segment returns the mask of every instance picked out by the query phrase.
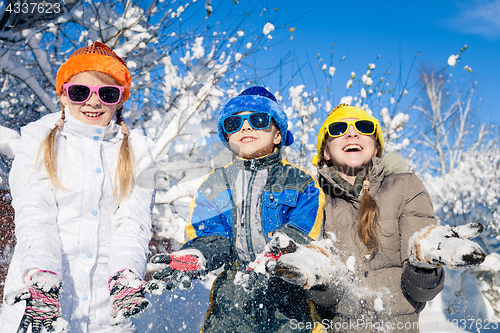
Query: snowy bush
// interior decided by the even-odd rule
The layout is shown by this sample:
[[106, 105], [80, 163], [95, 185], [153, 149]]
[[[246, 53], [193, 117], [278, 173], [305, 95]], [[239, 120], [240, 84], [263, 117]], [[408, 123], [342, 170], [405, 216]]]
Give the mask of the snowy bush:
[[500, 210], [499, 206], [500, 190], [500, 152], [497, 140], [492, 140], [484, 144], [478, 143], [462, 154], [454, 169], [443, 177], [425, 174], [423, 178], [425, 185], [432, 197], [437, 218], [441, 224], [454, 226], [472, 222], [480, 222], [485, 226], [485, 230], [476, 240], [481, 245], [488, 255], [484, 264], [474, 268], [455, 271], [447, 271], [447, 287], [443, 292], [443, 301], [449, 314], [454, 314], [458, 317], [488, 319], [496, 321], [500, 320], [500, 257], [498, 253], [500, 246]]

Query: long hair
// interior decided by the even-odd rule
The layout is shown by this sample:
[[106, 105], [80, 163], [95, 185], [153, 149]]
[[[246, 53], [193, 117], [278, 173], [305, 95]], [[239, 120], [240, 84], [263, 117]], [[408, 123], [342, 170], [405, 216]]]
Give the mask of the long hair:
[[[370, 184], [368, 179], [373, 167], [374, 166], [370, 164], [366, 171], [363, 184], [364, 190], [363, 194], [361, 198], [361, 202], [358, 219], [358, 235], [367, 249], [367, 253], [371, 256], [380, 246], [380, 226], [378, 222], [379, 211], [377, 203], [370, 194], [368, 190]], [[377, 152], [376, 156], [380, 158], [382, 155], [382, 150], [379, 142], [376, 139], [376, 144]]]
[[123, 138], [120, 148], [114, 182], [114, 197], [119, 202], [123, 201], [129, 194], [132, 188], [133, 180], [133, 153], [132, 148], [129, 143], [129, 131], [127, 125], [123, 122], [122, 111], [123, 107], [116, 111], [117, 124], [121, 126]]
[[65, 111], [63, 106], [62, 109], [62, 114], [60, 119], [56, 123], [54, 127], [49, 132], [46, 138], [42, 142], [37, 157], [37, 161], [41, 153], [43, 156], [43, 162], [47, 173], [53, 187], [55, 185], [63, 190], [67, 190], [62, 184], [59, 179], [57, 175], [56, 164], [56, 138], [58, 130], [63, 126], [65, 118]]

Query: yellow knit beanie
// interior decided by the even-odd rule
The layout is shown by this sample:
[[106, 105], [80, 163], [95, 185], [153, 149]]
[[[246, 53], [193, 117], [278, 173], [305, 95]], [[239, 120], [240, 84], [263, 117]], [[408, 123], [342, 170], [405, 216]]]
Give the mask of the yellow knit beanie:
[[380, 145], [382, 150], [384, 149], [384, 139], [381, 127], [379, 121], [364, 110], [347, 104], [340, 104], [332, 110], [327, 118], [320, 128], [317, 139], [317, 146], [316, 144], [317, 153], [312, 160], [313, 165], [317, 167], [318, 158], [323, 143], [327, 134], [327, 128], [331, 123], [345, 119], [367, 119], [372, 121], [376, 124], [376, 129], [375, 136]]

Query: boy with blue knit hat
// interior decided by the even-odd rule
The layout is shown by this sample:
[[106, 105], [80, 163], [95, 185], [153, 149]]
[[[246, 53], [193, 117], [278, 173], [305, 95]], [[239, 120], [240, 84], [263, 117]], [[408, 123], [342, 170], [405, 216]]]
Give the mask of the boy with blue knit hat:
[[233, 161], [226, 166], [214, 169], [203, 182], [190, 206], [190, 222], [185, 229], [187, 242], [179, 251], [169, 254], [161, 254], [152, 258], [153, 263], [167, 266], [153, 276], [157, 279], [169, 278], [166, 289], [174, 289], [180, 282], [183, 287], [189, 287], [192, 279], [223, 266], [224, 270], [218, 277], [212, 287], [209, 307], [202, 332], [288, 332], [295, 327], [300, 332], [312, 332], [319, 326], [311, 325], [299, 330], [297, 323], [314, 323], [314, 306], [307, 299], [302, 288], [288, 283], [264, 270], [255, 268], [271, 266], [258, 264], [276, 262], [281, 254], [276, 230], [300, 244], [308, 243], [320, 237], [323, 218], [324, 195], [313, 177], [282, 158], [281, 147], [293, 144], [293, 136], [287, 127], [287, 117], [274, 95], [264, 88], [257, 86], [249, 88], [227, 102], [220, 112], [218, 118], [218, 134], [224, 144], [233, 151]]

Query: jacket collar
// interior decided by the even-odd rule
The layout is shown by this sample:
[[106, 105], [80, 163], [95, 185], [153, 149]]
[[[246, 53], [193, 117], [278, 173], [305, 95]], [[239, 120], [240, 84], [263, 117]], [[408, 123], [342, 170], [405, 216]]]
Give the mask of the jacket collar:
[[276, 148], [273, 153], [265, 156], [254, 159], [245, 159], [241, 158], [234, 154], [233, 155], [233, 163], [237, 166], [246, 170], [250, 170], [252, 171], [265, 169], [280, 162], [282, 158], [280, 149]]
[[[351, 194], [349, 193], [332, 178], [329, 167], [325, 166], [318, 170], [318, 176], [320, 185], [323, 190], [327, 193], [337, 193], [351, 198], [352, 199], [357, 200], [360, 198], [356, 198]], [[369, 174], [368, 179], [370, 182], [369, 191], [372, 196], [377, 192], [384, 176], [384, 163], [382, 159], [377, 157], [372, 157], [372, 167]], [[330, 191], [330, 187], [335, 187], [335, 191]]]
[[120, 126], [116, 122], [116, 114], [107, 126], [105, 127], [93, 125], [87, 125], [73, 117], [70, 113], [68, 108], [66, 106], [65, 113], [65, 121], [62, 133], [64, 136], [64, 132], [68, 132], [77, 137], [83, 138], [86, 137], [95, 138], [96, 137], [100, 140], [108, 141], [117, 138], [117, 132], [121, 137]]

